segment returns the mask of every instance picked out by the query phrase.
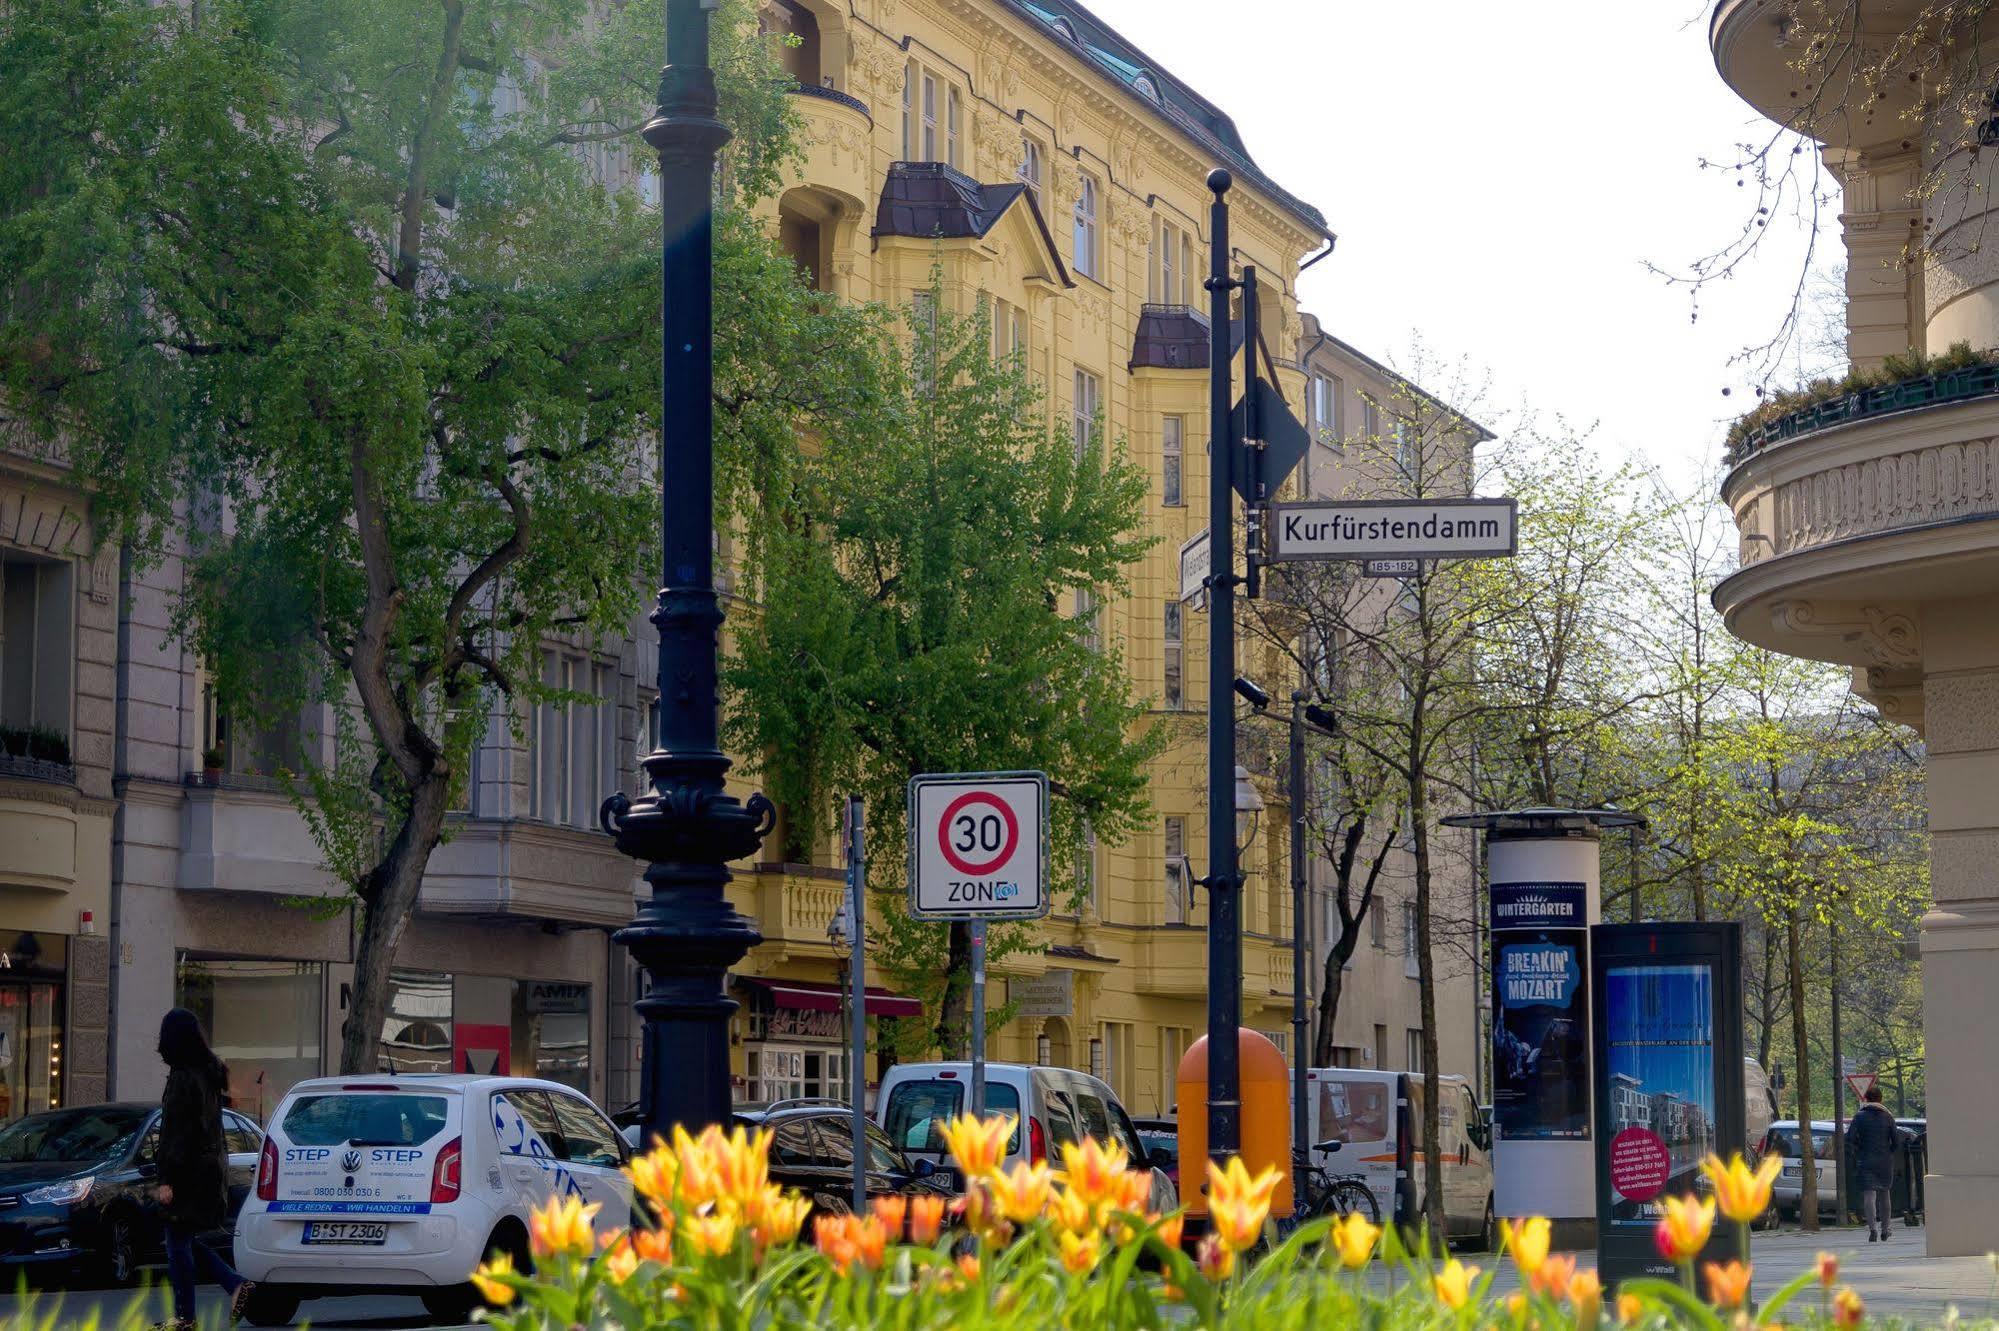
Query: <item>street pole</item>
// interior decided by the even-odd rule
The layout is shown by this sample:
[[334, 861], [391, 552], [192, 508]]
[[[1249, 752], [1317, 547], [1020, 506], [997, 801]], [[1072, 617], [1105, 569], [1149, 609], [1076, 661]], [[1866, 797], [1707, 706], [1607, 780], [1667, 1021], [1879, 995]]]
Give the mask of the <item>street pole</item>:
[[615, 937], [649, 973], [650, 991], [635, 1004], [644, 1022], [641, 1104], [645, 1139], [727, 1122], [731, 1108], [729, 1023], [737, 1005], [725, 992], [727, 971], [762, 940], [753, 922], [734, 911], [727, 898], [728, 863], [754, 854], [776, 820], [774, 805], [760, 793], [741, 803], [724, 790], [729, 761], [718, 746], [717, 637], [724, 616], [714, 586], [712, 182], [718, 154], [730, 135], [718, 118], [715, 82], [709, 63], [709, 11], [717, 0], [668, 0], [666, 65], [659, 76], [657, 112], [641, 132], [659, 156], [661, 179], [663, 358], [661, 445], [663, 578], [651, 621], [659, 631], [657, 747], [642, 761], [650, 788], [633, 801], [619, 791], [605, 800], [599, 820], [623, 853], [646, 862], [651, 898]]
[[[1845, 1145], [1845, 1101], [1846, 1075], [1843, 1054], [1841, 1022], [1841, 999], [1839, 939], [1840, 931], [1836, 921], [1829, 925], [1830, 1012], [1834, 1110], [1833, 1128], [1836, 1194], [1835, 1213], [1838, 1223], [1845, 1223], [1848, 1217], [1847, 1168]], [[1800, 1140], [1809, 1141], [1808, 1125], [1804, 1126]]]
[[982, 917], [969, 921], [971, 981], [971, 1111], [975, 1116], [983, 1117], [986, 1109], [986, 922]]
[[1310, 1163], [1307, 1125], [1308, 1003], [1307, 968], [1314, 951], [1306, 946], [1310, 916], [1308, 905], [1308, 879], [1305, 853], [1307, 804], [1304, 708], [1310, 694], [1302, 688], [1293, 691], [1289, 739], [1289, 777], [1291, 810], [1290, 849], [1294, 923], [1293, 955], [1294, 959], [1292, 1097], [1295, 1214], [1302, 1219], [1309, 1208], [1305, 1188], [1295, 1182], [1303, 1179], [1305, 1167]]
[[847, 872], [848, 910], [851, 922], [848, 1008], [850, 1032], [849, 1069], [852, 1116], [852, 1142], [854, 1161], [853, 1196], [854, 1214], [864, 1214], [868, 1206], [866, 1186], [868, 1153], [866, 1138], [865, 1083], [865, 889], [864, 802], [856, 794], [848, 799], [848, 855]]
[[1231, 427], [1232, 391], [1230, 332], [1230, 261], [1228, 192], [1233, 182], [1228, 170], [1211, 170], [1206, 182], [1214, 197], [1211, 207], [1211, 263], [1208, 281], [1210, 328], [1210, 623], [1208, 701], [1209, 908], [1207, 1145], [1210, 1158], [1222, 1162], [1240, 1151], [1239, 1042], [1241, 992], [1239, 918], [1240, 891], [1235, 840], [1235, 788], [1233, 500], [1232, 475], [1236, 449]]

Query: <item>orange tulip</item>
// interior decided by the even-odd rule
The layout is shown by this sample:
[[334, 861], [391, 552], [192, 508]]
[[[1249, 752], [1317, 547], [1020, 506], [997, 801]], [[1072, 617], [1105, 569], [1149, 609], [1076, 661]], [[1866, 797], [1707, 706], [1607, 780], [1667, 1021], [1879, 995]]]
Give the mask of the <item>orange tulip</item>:
[[910, 1204], [910, 1237], [912, 1242], [926, 1246], [935, 1242], [941, 1234], [946, 1203], [945, 1197], [933, 1194], [921, 1194], [912, 1198]]
[[1560, 1298], [1565, 1294], [1576, 1271], [1576, 1258], [1571, 1254], [1561, 1253], [1547, 1256], [1540, 1265], [1526, 1280], [1529, 1288], [1550, 1298]]
[[989, 1182], [994, 1204], [1009, 1221], [1022, 1224], [1039, 1218], [1047, 1206], [1050, 1198], [1053, 1176], [1047, 1164], [1019, 1161], [1010, 1170], [994, 1173]]
[[1074, 1275], [1085, 1275], [1096, 1267], [1100, 1258], [1102, 1241], [1100, 1232], [1094, 1231], [1080, 1234], [1064, 1230], [1056, 1236], [1061, 1263], [1067, 1271]]
[[1665, 1197], [1662, 1203], [1664, 1212], [1655, 1229], [1655, 1245], [1663, 1258], [1683, 1266], [1691, 1262], [1707, 1244], [1715, 1217], [1716, 1203], [1712, 1198], [1696, 1200], [1690, 1197]]
[[662, 1142], [646, 1153], [634, 1156], [627, 1164], [624, 1171], [631, 1181], [634, 1189], [639, 1195], [664, 1206], [672, 1202], [679, 1171], [679, 1160], [675, 1153]]
[[552, 1197], [541, 1207], [531, 1212], [529, 1221], [532, 1244], [536, 1255], [568, 1255], [587, 1258], [595, 1249], [593, 1220], [601, 1207], [600, 1202], [585, 1206], [577, 1195], [558, 1198]]
[[1620, 1326], [1633, 1326], [1641, 1320], [1644, 1314], [1644, 1305], [1637, 1295], [1629, 1294], [1620, 1294], [1617, 1298], [1617, 1315]]
[[504, 1306], [516, 1298], [517, 1290], [506, 1279], [515, 1275], [511, 1254], [499, 1250], [492, 1258], [475, 1269], [469, 1279], [486, 1302], [495, 1306]]
[[859, 1217], [846, 1214], [835, 1216], [820, 1216], [814, 1221], [815, 1245], [833, 1264], [840, 1274], [845, 1275], [856, 1261], [870, 1270], [878, 1270], [883, 1264], [888, 1232], [878, 1216]]
[[619, 1242], [606, 1251], [602, 1260], [605, 1271], [615, 1283], [622, 1285], [636, 1273], [640, 1263], [638, 1254], [629, 1242]]
[[1597, 1325], [1601, 1317], [1603, 1285], [1597, 1271], [1592, 1268], [1576, 1272], [1569, 1282], [1567, 1293], [1575, 1312], [1575, 1320], [1578, 1331], [1589, 1331]]
[[1765, 1156], [1754, 1171], [1750, 1170], [1739, 1151], [1725, 1166], [1717, 1156], [1709, 1155], [1700, 1167], [1714, 1188], [1715, 1198], [1722, 1215], [1736, 1223], [1745, 1224], [1757, 1219], [1770, 1205], [1773, 1184], [1781, 1168], [1781, 1159], [1774, 1153]]
[[1546, 1217], [1533, 1217], [1525, 1220], [1500, 1220], [1500, 1231], [1504, 1249], [1511, 1254], [1515, 1264], [1523, 1276], [1531, 1278], [1545, 1261], [1549, 1253], [1551, 1238], [1551, 1223]]
[[890, 1235], [898, 1239], [904, 1234], [908, 1203], [908, 1198], [899, 1194], [890, 1194], [873, 1198], [872, 1209]]
[[1735, 1309], [1743, 1306], [1749, 1294], [1753, 1268], [1738, 1260], [1731, 1260], [1727, 1263], [1705, 1262], [1702, 1267], [1711, 1302], [1720, 1309]]
[[1250, 1176], [1240, 1157], [1233, 1157], [1220, 1169], [1210, 1160], [1207, 1165], [1211, 1221], [1216, 1235], [1234, 1252], [1246, 1251], [1261, 1238], [1279, 1176], [1275, 1166], [1269, 1166], [1254, 1176]]
[[1202, 1240], [1197, 1249], [1197, 1268], [1203, 1276], [1212, 1282], [1228, 1279], [1233, 1274], [1236, 1258], [1235, 1251], [1222, 1242], [1219, 1235], [1211, 1232]]
[[722, 1199], [723, 1189], [716, 1149], [723, 1141], [720, 1129], [711, 1124], [697, 1138], [691, 1137], [681, 1125], [675, 1125], [673, 1132], [673, 1151], [677, 1159], [676, 1197], [688, 1209], [697, 1209]]
[[1836, 1283], [1840, 1267], [1839, 1256], [1829, 1252], [1821, 1251], [1816, 1256], [1815, 1267], [1817, 1279], [1821, 1286], [1829, 1288]]
[[630, 1240], [638, 1256], [642, 1259], [664, 1265], [671, 1265], [673, 1260], [671, 1241], [671, 1229], [667, 1227], [630, 1230]]
[[941, 1126], [940, 1133], [948, 1150], [969, 1179], [985, 1179], [996, 1173], [1005, 1157], [1007, 1143], [1018, 1120], [1003, 1116], [982, 1119], [971, 1115], [961, 1115]]
[[1833, 1299], [1833, 1324], [1842, 1331], [1853, 1331], [1863, 1323], [1866, 1308], [1859, 1295], [1851, 1288], [1841, 1288]]
[[733, 1209], [719, 1208], [707, 1213], [690, 1217], [684, 1223], [683, 1234], [690, 1249], [698, 1256], [719, 1257], [728, 1253], [734, 1246], [739, 1226], [738, 1213]]
[[1161, 1243], [1171, 1250], [1178, 1250], [1182, 1244], [1184, 1225], [1184, 1214], [1177, 1211], [1157, 1223], [1156, 1234]]
[[810, 1199], [798, 1194], [788, 1194], [774, 1187], [761, 1207], [761, 1213], [752, 1224], [753, 1239], [760, 1250], [794, 1242], [811, 1210]]
[[1432, 1276], [1433, 1289], [1436, 1299], [1451, 1311], [1461, 1310], [1470, 1300], [1472, 1283], [1479, 1271], [1478, 1266], [1466, 1266], [1454, 1257]]
[[1061, 1146], [1064, 1183], [1069, 1190], [1076, 1193], [1092, 1206], [1115, 1202], [1123, 1198], [1128, 1154], [1115, 1144], [1107, 1148], [1093, 1138], [1085, 1138], [1079, 1143], [1064, 1142]]
[[980, 1277], [981, 1265], [978, 1255], [967, 1252], [959, 1255], [955, 1260], [956, 1267], [967, 1280], [975, 1281]]

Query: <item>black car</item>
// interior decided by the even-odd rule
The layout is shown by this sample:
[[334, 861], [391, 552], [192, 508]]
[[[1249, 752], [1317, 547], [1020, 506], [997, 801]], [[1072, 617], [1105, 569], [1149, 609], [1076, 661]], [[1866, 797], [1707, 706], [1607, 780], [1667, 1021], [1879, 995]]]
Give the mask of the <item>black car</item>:
[[[152, 1195], [160, 1107], [144, 1103], [110, 1103], [31, 1114], [0, 1128], [0, 1267], [59, 1275], [80, 1271], [121, 1284], [134, 1281], [140, 1267], [163, 1258], [163, 1227]], [[263, 1134], [252, 1121], [230, 1111], [223, 1111], [225, 1144], [229, 1151], [230, 1224], [253, 1184]], [[37, 1275], [29, 1274], [30, 1285], [43, 1283]], [[10, 1273], [3, 1277], [10, 1286], [18, 1277]]]
[[[778, 1103], [764, 1110], [739, 1109], [734, 1120], [752, 1129], [765, 1127], [773, 1133], [768, 1165], [771, 1180], [811, 1198], [815, 1212], [839, 1213], [851, 1210], [854, 1162], [851, 1110], [822, 1102], [799, 1104]], [[868, 1152], [867, 1192], [869, 1196], [934, 1194], [951, 1197], [957, 1191], [955, 1171], [926, 1160], [913, 1164], [871, 1120], [864, 1125]]]

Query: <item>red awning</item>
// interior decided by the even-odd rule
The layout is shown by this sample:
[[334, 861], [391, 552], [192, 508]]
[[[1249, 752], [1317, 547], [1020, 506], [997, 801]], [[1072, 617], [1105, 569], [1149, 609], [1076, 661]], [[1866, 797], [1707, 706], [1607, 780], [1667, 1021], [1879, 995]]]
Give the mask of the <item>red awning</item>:
[[[837, 985], [796, 980], [784, 980], [743, 977], [743, 982], [765, 991], [775, 1006], [812, 1011], [840, 1011], [847, 1000], [847, 992]], [[865, 994], [865, 1010], [868, 1015], [884, 1017], [915, 1017], [923, 1014], [920, 1000], [868, 985]]]

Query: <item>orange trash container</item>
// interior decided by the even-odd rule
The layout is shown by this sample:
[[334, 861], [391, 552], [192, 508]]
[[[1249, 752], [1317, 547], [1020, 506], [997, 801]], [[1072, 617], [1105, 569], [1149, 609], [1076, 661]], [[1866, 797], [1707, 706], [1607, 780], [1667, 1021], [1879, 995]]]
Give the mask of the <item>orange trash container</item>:
[[[1238, 1030], [1241, 1158], [1252, 1174], [1274, 1166], [1281, 1176], [1272, 1204], [1272, 1216], [1288, 1217], [1293, 1211], [1289, 1068], [1283, 1055], [1268, 1038], [1250, 1029]], [[1189, 1215], [1207, 1215], [1205, 1162], [1207, 1157], [1208, 1040], [1204, 1035], [1187, 1049], [1177, 1069], [1179, 1173], [1182, 1205]]]

